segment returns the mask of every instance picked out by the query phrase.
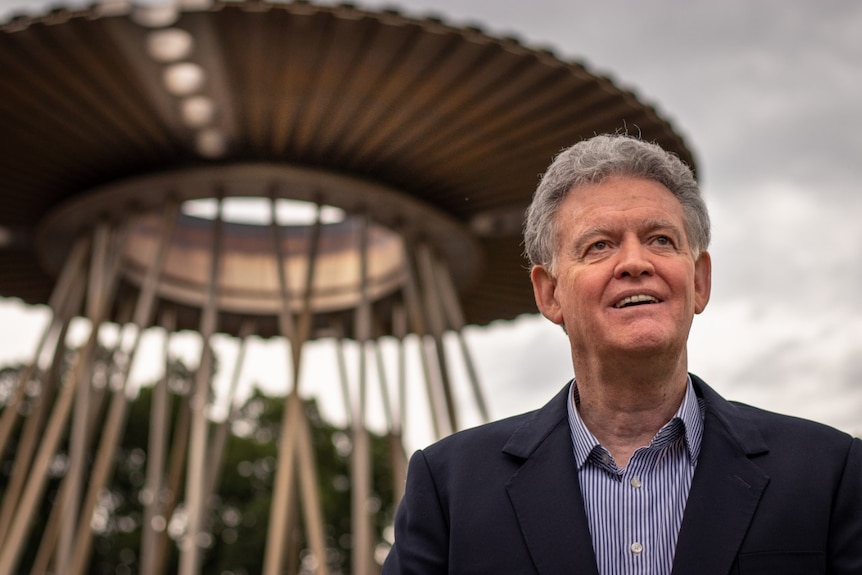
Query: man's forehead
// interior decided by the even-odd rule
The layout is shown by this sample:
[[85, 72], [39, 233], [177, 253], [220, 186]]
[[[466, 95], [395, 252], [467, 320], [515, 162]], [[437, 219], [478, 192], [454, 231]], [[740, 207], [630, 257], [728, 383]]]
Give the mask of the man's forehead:
[[660, 211], [672, 214], [674, 218], [683, 214], [684, 210], [682, 204], [677, 196], [661, 183], [646, 179], [616, 178], [596, 184], [585, 184], [571, 188], [561, 206], [564, 211], [572, 211], [576, 213], [580, 211], [603, 212], [623, 211], [625, 210]]
[[615, 177], [606, 179], [598, 183], [573, 187], [557, 215], [561, 224], [561, 232], [571, 238], [585, 240], [597, 235], [618, 234], [625, 230], [633, 230], [640, 234], [645, 234], [660, 230], [684, 240], [687, 236], [685, 211], [680, 201], [669, 189], [659, 182], [644, 178]]
[[661, 189], [675, 197], [673, 193], [665, 184], [658, 180], [643, 176], [618, 174], [610, 175], [591, 181], [586, 181], [573, 184], [567, 191], [567, 195], [582, 191], [594, 193], [599, 192], [604, 189], [621, 187], [626, 188], [640, 188], [645, 186], [653, 188], [657, 190]]

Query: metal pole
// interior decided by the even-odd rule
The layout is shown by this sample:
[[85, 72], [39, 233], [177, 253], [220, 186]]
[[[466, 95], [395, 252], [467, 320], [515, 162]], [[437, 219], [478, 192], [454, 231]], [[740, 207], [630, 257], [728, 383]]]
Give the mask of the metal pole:
[[180, 575], [197, 575], [200, 569], [201, 540], [201, 528], [205, 506], [203, 495], [205, 483], [204, 478], [208, 425], [206, 410], [209, 400], [213, 358], [212, 354], [211, 339], [216, 329], [218, 310], [218, 289], [220, 273], [222, 239], [222, 200], [219, 192], [217, 216], [214, 222], [213, 245], [209, 283], [202, 313], [200, 330], [202, 341], [201, 357], [195, 380], [195, 387], [190, 402], [192, 418], [189, 451], [188, 469], [186, 477], [187, 527], [181, 544], [179, 571]]
[[228, 389], [227, 398], [229, 413], [215, 427], [207, 459], [209, 463], [205, 477], [206, 482], [205, 497], [209, 498], [215, 493], [220, 478], [224, 452], [226, 447], [231, 423], [235, 421], [239, 411], [239, 406], [235, 400], [236, 393], [245, 359], [248, 338], [255, 330], [255, 321], [246, 319], [241, 325], [239, 335], [240, 342], [239, 349], [231, 379]]
[[314, 224], [312, 228], [306, 259], [307, 263], [303, 294], [302, 306], [299, 321], [297, 337], [299, 345], [292, 346], [294, 353], [294, 374], [295, 390], [299, 392], [299, 378], [300, 356], [302, 347], [311, 337], [313, 315], [312, 310], [312, 304], [314, 285], [314, 281], [322, 229], [321, 214], [321, 207], [318, 203]]
[[[174, 428], [173, 437], [169, 459], [167, 482], [164, 492], [166, 496], [163, 513], [166, 523], [172, 517], [177, 506], [185, 474], [190, 435], [192, 412], [190, 407], [192, 390], [181, 396], [178, 412], [178, 420]], [[157, 538], [154, 564], [156, 573], [164, 573], [169, 542], [166, 528], [159, 533]]]
[[[54, 565], [61, 564], [57, 552], [57, 544], [60, 534], [64, 511], [66, 506], [66, 502], [71, 495], [72, 482], [65, 479], [61, 482], [60, 488], [54, 500], [47, 523], [40, 540], [36, 560], [33, 564], [31, 570], [32, 575], [40, 575], [49, 570], [53, 558]], [[91, 408], [87, 424], [86, 445], [88, 454], [93, 441], [100, 421], [102, 408], [105, 398], [105, 388], [92, 388]]]
[[373, 558], [372, 551], [373, 546], [370, 519], [368, 513], [368, 498], [371, 491], [371, 466], [370, 441], [365, 424], [367, 383], [366, 346], [371, 334], [371, 308], [368, 296], [368, 219], [366, 215], [362, 220], [359, 239], [360, 265], [359, 287], [360, 299], [356, 311], [355, 327], [356, 337], [359, 347], [359, 381], [358, 392], [353, 404], [352, 427], [353, 448], [351, 452], [352, 473], [351, 510], [353, 544], [352, 571], [354, 575], [366, 575], [371, 567]]
[[[4, 454], [10, 434], [19, 413], [18, 407], [24, 396], [27, 384], [37, 370], [40, 357], [50, 333], [56, 333], [65, 316], [64, 312], [66, 308], [71, 307], [68, 302], [74, 300], [78, 306], [80, 301], [72, 297], [74, 284], [78, 283], [83, 285], [81, 271], [85, 263], [85, 259], [89, 249], [90, 237], [84, 234], [77, 240], [64, 264], [49, 300], [49, 308], [52, 314], [51, 320], [38, 341], [32, 361], [21, 374], [15, 393], [5, 405], [0, 422], [0, 460]], [[0, 543], [7, 528], [8, 520], [0, 520]]]
[[393, 431], [388, 435], [389, 445], [389, 453], [392, 466], [393, 492], [393, 499], [396, 505], [400, 502], [404, 495], [408, 461], [407, 460], [403, 442], [403, 438], [400, 432]]
[[[57, 552], [57, 563], [63, 565], [68, 565], [71, 556], [84, 478], [86, 459], [86, 440], [91, 391], [91, 373], [87, 372], [83, 377], [76, 394], [70, 441], [69, 458], [69, 467], [63, 483], [69, 482], [65, 497], [62, 501], [63, 518]], [[101, 222], [94, 228], [89, 274], [86, 307], [88, 317], [96, 317], [100, 309], [108, 306], [105, 296], [106, 283], [105, 274], [109, 256], [110, 244], [110, 231], [106, 222]]]
[[[4, 541], [29, 473], [32, 459], [36, 451], [38, 441], [56, 393], [61, 363], [66, 349], [64, 340], [68, 326], [68, 318], [63, 309], [55, 312], [53, 322], [59, 322], [59, 332], [54, 343], [52, 370], [48, 377], [44, 377], [37, 411], [26, 419], [17, 448], [11, 476], [5, 490], [2, 507], [0, 511], [0, 542]], [[78, 281], [69, 288], [70, 293], [64, 308], [70, 309], [80, 307], [85, 288], [84, 275], [77, 274]], [[22, 392], [25, 387], [22, 382], [29, 381], [29, 377], [20, 379], [19, 385]], [[31, 366], [36, 367], [35, 358]]]
[[[281, 431], [278, 446], [278, 463], [273, 498], [273, 507], [268, 527], [263, 574], [268, 575], [278, 575], [283, 567], [288, 520], [293, 506], [293, 471], [295, 423], [296, 416], [291, 416], [291, 412], [302, 412], [299, 396], [293, 397], [297, 384], [295, 377], [297, 351], [291, 347], [292, 371], [294, 377], [291, 390], [288, 395], [281, 425]], [[290, 306], [288, 283], [286, 268], [277, 219], [275, 190], [272, 190], [270, 201], [271, 228], [280, 299], [279, 324], [281, 335], [296, 347], [296, 330]]]
[[421, 366], [424, 377], [432, 425], [435, 439], [442, 437], [440, 417], [437, 406], [438, 401], [425, 345], [426, 325], [423, 309], [420, 299], [414, 261], [408, 248], [406, 238], [404, 238], [402, 245], [403, 260], [405, 264], [406, 279], [403, 290], [404, 299], [412, 332], [416, 334], [419, 340], [419, 349]]
[[[0, 573], [10, 573], [14, 572], [25, 544], [25, 540], [32, 526], [33, 510], [44, 492], [49, 467], [65, 428], [77, 386], [88, 384], [82, 376], [88, 369], [98, 341], [98, 330], [109, 310], [106, 304], [111, 298], [116, 285], [116, 279], [119, 268], [121, 249], [116, 249], [106, 263], [106, 272], [103, 277], [106, 283], [102, 292], [102, 296], [99, 300], [103, 305], [95, 309], [96, 315], [91, 318], [92, 328], [88, 339], [83, 349], [77, 356], [74, 364], [67, 374], [64, 387], [54, 407], [30, 474], [31, 480], [26, 486], [7, 537], [0, 551]], [[125, 226], [121, 226], [122, 233], [113, 244], [118, 247], [123, 245]]]
[[32, 523], [33, 511], [44, 490], [47, 481], [49, 467], [61, 438], [71, 409], [72, 401], [96, 346], [99, 323], [95, 323], [89, 339], [84, 348], [78, 355], [73, 367], [68, 373], [61, 393], [55, 405], [34, 461], [29, 481], [25, 488], [6, 539], [0, 552], [0, 573], [14, 573]]
[[335, 345], [336, 359], [339, 375], [340, 388], [344, 405], [345, 417], [348, 425], [352, 425], [353, 416], [351, 405], [351, 399], [349, 379], [343, 343], [343, 327], [340, 334], [335, 340]]
[[[306, 526], [306, 532], [311, 549], [315, 556], [317, 565], [316, 572], [321, 575], [325, 575], [329, 573], [326, 554], [325, 531], [317, 473], [317, 467], [313, 441], [308, 420], [304, 410], [304, 405], [300, 405], [300, 417], [298, 417], [298, 431], [296, 456], [298, 461], [299, 483]], [[299, 400], [298, 394], [293, 395]]]
[[170, 202], [167, 208], [168, 212], [163, 222], [156, 258], [149, 268], [136, 302], [133, 318], [135, 333], [130, 352], [111, 402], [102, 432], [76, 531], [74, 550], [70, 562], [63, 562], [69, 575], [82, 575], [89, 559], [92, 546], [91, 519], [101, 491], [107, 483], [114, 466], [115, 456], [125, 426], [129, 403], [127, 392], [128, 376], [137, 353], [143, 331], [151, 323], [156, 300], [158, 280], [163, 270], [178, 209], [176, 202]]
[[[301, 400], [298, 395], [292, 393], [287, 397], [279, 445], [279, 463], [274, 490], [273, 505], [267, 537], [263, 574], [268, 575], [279, 575], [282, 571], [284, 564], [284, 547], [287, 542], [287, 521], [290, 512], [294, 512], [293, 496], [295, 489], [295, 473], [294, 466], [296, 441], [295, 437], [297, 433], [302, 410]], [[274, 520], [275, 515], [279, 516]]]
[[404, 348], [404, 338], [407, 331], [406, 320], [406, 312], [402, 306], [397, 306], [393, 309], [392, 320], [392, 330], [398, 342], [397, 353], [397, 409], [392, 416], [392, 423], [389, 435], [389, 453], [392, 466], [393, 498], [396, 506], [403, 496], [405, 487], [407, 465], [407, 459], [403, 443], [403, 432], [406, 414], [406, 366]]
[[483, 422], [490, 421], [489, 412], [470, 351], [463, 333], [466, 323], [450, 272], [444, 261], [438, 257], [433, 257], [433, 268], [438, 292], [449, 323], [455, 329], [476, 404]]
[[398, 343], [397, 354], [397, 378], [398, 400], [398, 411], [395, 417], [393, 417], [393, 429], [400, 434], [404, 428], [406, 419], [407, 394], [406, 391], [406, 368], [405, 345], [404, 339], [407, 334], [407, 314], [403, 305], [397, 305], [393, 310], [392, 320], [393, 330], [393, 334], [397, 339]]
[[[165, 330], [163, 353], [165, 360], [165, 373], [153, 388], [148, 442], [144, 508], [144, 518], [142, 528], [141, 555], [141, 575], [157, 575], [157, 556], [158, 534], [166, 528], [168, 518], [163, 515], [165, 459], [168, 438], [170, 399], [168, 393], [169, 366], [168, 358], [171, 336], [176, 319], [174, 314], [165, 314], [162, 322]], [[160, 514], [165, 522], [161, 529], [157, 528], [156, 521]]]
[[394, 421], [393, 408], [389, 392], [386, 373], [386, 368], [382, 350], [378, 340], [371, 342], [375, 355], [378, 375], [378, 382], [380, 387], [381, 401], [383, 405], [384, 418], [387, 430], [391, 431], [395, 425]]
[[455, 407], [451, 383], [449, 377], [449, 369], [443, 337], [445, 326], [442, 308], [434, 281], [434, 271], [430, 251], [425, 242], [417, 245], [416, 254], [425, 307], [430, 326], [431, 333], [438, 361], [441, 387], [449, 420], [450, 429], [454, 431], [459, 429], [457, 414]]
[[318, 564], [318, 573], [328, 574], [326, 559], [324, 529], [312, 442], [307, 419], [298, 391], [302, 349], [310, 334], [312, 315], [312, 293], [320, 236], [320, 206], [309, 243], [302, 309], [298, 328], [294, 325], [291, 311], [285, 263], [276, 219], [275, 194], [271, 198], [271, 219], [280, 292], [280, 327], [291, 348], [293, 386], [286, 399], [287, 404], [282, 421], [282, 431], [279, 443], [278, 465], [273, 503], [274, 510], [270, 517], [264, 568], [264, 573], [268, 575], [279, 573], [285, 561], [284, 546], [288, 536], [287, 531], [288, 521], [294, 510], [294, 464], [298, 463], [300, 486], [303, 492], [303, 505], [307, 536]]
[[[168, 359], [171, 336], [176, 324], [176, 316], [174, 310], [163, 314], [161, 323], [165, 331], [163, 353], [165, 370], [163, 376], [155, 385], [152, 393], [150, 422], [148, 439], [146, 481], [144, 491], [144, 518], [142, 528], [141, 551], [141, 575], [156, 575], [158, 539], [158, 532], [154, 524], [162, 508], [165, 455], [168, 440], [169, 414], [169, 401], [168, 388], [169, 368]], [[173, 198], [166, 204], [155, 261], [148, 271], [140, 290], [139, 299], [150, 304], [146, 307], [140, 307], [140, 317], [136, 316], [135, 321], [140, 329], [145, 329], [153, 319], [155, 299], [160, 278], [167, 260], [170, 245], [180, 208], [180, 203]]]
[[[65, 323], [59, 336], [57, 345], [49, 372], [45, 378], [45, 387], [42, 392], [37, 413], [30, 415], [27, 419], [27, 424], [19, 449], [31, 452], [35, 450], [36, 440], [35, 436], [42, 431], [48, 412], [55, 395], [63, 366], [64, 357], [66, 352], [65, 339], [69, 323]], [[55, 549], [55, 543], [60, 529], [60, 509], [56, 504], [52, 509], [31, 570], [31, 575], [41, 575], [47, 571]], [[26, 478], [27, 469], [22, 469], [20, 480], [22, 485]], [[79, 297], [83, 298], [83, 289], [79, 289]], [[58, 493], [58, 500], [62, 501], [63, 493]], [[83, 287], [84, 283], [83, 279], [77, 285]], [[14, 491], [20, 494], [20, 486]], [[26, 436], [32, 432], [32, 439]], [[10, 481], [10, 490], [13, 485]]]
[[[296, 458], [298, 462], [299, 477], [306, 531], [311, 549], [317, 561], [317, 574], [327, 575], [329, 571], [327, 562], [322, 505], [318, 486], [317, 467], [315, 459], [313, 441], [307, 416], [303, 405], [299, 412]], [[318, 203], [315, 221], [306, 256], [307, 264], [303, 295], [303, 304], [298, 329], [298, 340], [294, 345], [294, 371], [293, 378], [294, 384], [293, 395], [299, 398], [299, 382], [301, 351], [311, 334], [312, 320], [312, 301], [315, 272], [321, 234], [321, 207]]]
[[[42, 534], [36, 558], [30, 571], [33, 575], [45, 573], [50, 567], [53, 558], [54, 565], [61, 564], [66, 565], [67, 557], [61, 558], [57, 552], [57, 543], [59, 539], [67, 501], [72, 495], [73, 477], [67, 475], [62, 481], [58, 492], [54, 500], [45, 529]], [[86, 423], [85, 452], [89, 454], [96, 432], [100, 427], [102, 407], [105, 399], [106, 391], [106, 386], [97, 387], [88, 385], [91, 394], [90, 403], [90, 411]], [[113, 355], [117, 353], [120, 345], [119, 339], [116, 347], [109, 353]], [[91, 373], [86, 379], [90, 381], [92, 377]], [[63, 359], [58, 359], [56, 363], [60, 363]]]

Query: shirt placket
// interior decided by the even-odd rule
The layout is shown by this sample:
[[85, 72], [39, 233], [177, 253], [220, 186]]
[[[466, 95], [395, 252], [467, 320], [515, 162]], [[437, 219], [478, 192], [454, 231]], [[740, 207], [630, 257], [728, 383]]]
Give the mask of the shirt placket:
[[656, 452], [650, 448], [641, 448], [634, 453], [623, 475], [620, 485], [625, 502], [627, 521], [630, 527], [625, 531], [625, 538], [621, 543], [621, 552], [627, 566], [626, 573], [650, 575], [655, 573], [655, 540], [650, 530], [651, 506], [652, 502], [651, 491], [650, 471], [655, 462]]

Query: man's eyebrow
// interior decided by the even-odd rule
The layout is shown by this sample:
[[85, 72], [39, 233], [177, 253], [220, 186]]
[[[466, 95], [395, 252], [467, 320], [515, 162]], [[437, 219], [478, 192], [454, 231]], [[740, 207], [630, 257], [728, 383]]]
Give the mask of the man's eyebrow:
[[[643, 222], [640, 228], [640, 232], [650, 232], [658, 230], [667, 230], [674, 231], [681, 234], [684, 230], [670, 220], [664, 219], [651, 219]], [[576, 237], [576, 241], [579, 242], [598, 236], [613, 235], [615, 232], [615, 227], [610, 225], [596, 224], [585, 229]]]
[[578, 239], [596, 236], [608, 235], [613, 233], [613, 226], [595, 225], [585, 229], [578, 235]]
[[647, 232], [659, 230], [671, 230], [681, 234], [685, 231], [672, 221], [664, 219], [655, 219], [653, 220], [647, 220], [642, 228]]
[[581, 231], [574, 239], [573, 246], [578, 248], [589, 242], [593, 239], [597, 237], [609, 236], [613, 234], [613, 229], [611, 226], [595, 225]]

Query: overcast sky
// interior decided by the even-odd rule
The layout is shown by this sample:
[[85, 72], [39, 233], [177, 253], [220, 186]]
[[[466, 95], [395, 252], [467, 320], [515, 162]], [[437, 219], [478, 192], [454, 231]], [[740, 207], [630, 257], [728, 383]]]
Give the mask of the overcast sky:
[[[858, 308], [862, 287], [862, 40], [862, 3], [833, 0], [623, 1], [543, 0], [503, 2], [499, 0], [388, 0], [355, 2], [362, 7], [393, 7], [410, 16], [436, 15], [455, 25], [477, 25], [490, 34], [516, 36], [527, 46], [549, 48], [563, 59], [581, 61], [593, 72], [611, 76], [619, 86], [630, 89], [669, 118], [694, 151], [714, 225], [712, 299], [705, 313], [696, 318], [690, 342], [690, 368], [727, 397], [822, 421], [854, 433], [862, 434], [862, 315]], [[566, 341], [560, 329], [535, 316], [467, 332], [495, 418], [541, 405], [572, 376]], [[31, 335], [9, 338], [9, 332], [35, 335], [37, 322], [9, 301], [0, 304], [0, 317], [6, 337], [0, 341], [0, 364]], [[0, 0], [1, 9], [38, 3]]]

